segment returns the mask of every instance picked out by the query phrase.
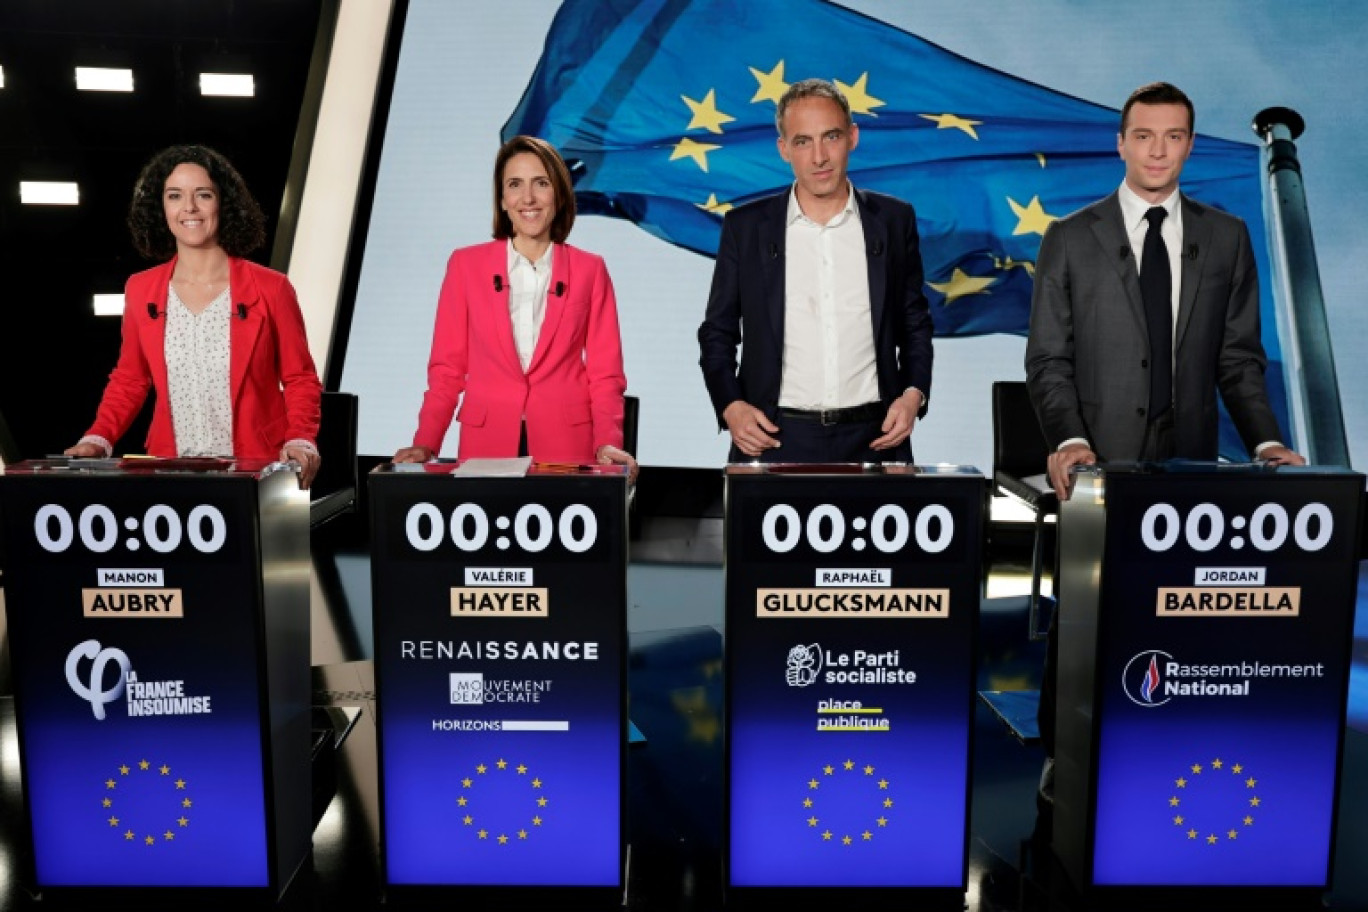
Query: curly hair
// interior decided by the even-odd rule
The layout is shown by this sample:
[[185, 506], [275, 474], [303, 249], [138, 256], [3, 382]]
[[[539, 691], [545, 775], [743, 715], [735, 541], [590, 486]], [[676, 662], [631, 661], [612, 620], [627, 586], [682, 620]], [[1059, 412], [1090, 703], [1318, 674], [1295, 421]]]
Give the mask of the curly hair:
[[144, 166], [135, 184], [127, 221], [135, 248], [146, 258], [162, 260], [176, 253], [176, 242], [168, 226], [162, 198], [166, 181], [177, 166], [188, 163], [201, 166], [206, 170], [219, 194], [219, 220], [218, 243], [229, 256], [243, 257], [262, 247], [266, 240], [265, 217], [241, 176], [228, 160], [218, 152], [200, 145], [175, 145], [158, 152]]

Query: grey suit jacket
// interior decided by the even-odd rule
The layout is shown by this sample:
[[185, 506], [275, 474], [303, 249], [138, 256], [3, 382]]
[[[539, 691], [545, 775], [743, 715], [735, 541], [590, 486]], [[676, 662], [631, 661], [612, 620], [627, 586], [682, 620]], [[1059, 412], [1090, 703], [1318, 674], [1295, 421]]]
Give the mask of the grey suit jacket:
[[[1053, 448], [1071, 437], [1086, 438], [1101, 461], [1127, 461], [1139, 458], [1147, 423], [1150, 350], [1136, 261], [1139, 251], [1131, 251], [1116, 193], [1049, 226], [1038, 255], [1025, 363], [1029, 390], [1048, 443]], [[1218, 456], [1218, 390], [1246, 447], [1283, 439], [1268, 401], [1264, 379], [1266, 361], [1260, 338], [1258, 279], [1248, 232], [1242, 220], [1183, 197], [1181, 201], [1183, 225], [1179, 310], [1175, 330], [1174, 389], [1175, 456], [1182, 458], [1212, 460]]]

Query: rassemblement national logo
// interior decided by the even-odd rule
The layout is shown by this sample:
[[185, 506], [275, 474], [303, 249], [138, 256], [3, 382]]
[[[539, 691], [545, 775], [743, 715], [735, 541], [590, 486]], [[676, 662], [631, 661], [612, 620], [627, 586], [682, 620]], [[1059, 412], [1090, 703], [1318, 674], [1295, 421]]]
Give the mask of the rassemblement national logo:
[[1147, 650], [1136, 655], [1129, 661], [1123, 673], [1123, 687], [1128, 698], [1137, 705], [1147, 708], [1157, 707], [1166, 704], [1169, 698], [1162, 695], [1161, 688], [1163, 678], [1160, 668], [1164, 662], [1172, 661], [1172, 656], [1168, 653], [1156, 650]]
[[1208, 699], [1238, 699], [1250, 696], [1256, 681], [1262, 686], [1276, 686], [1275, 681], [1295, 682], [1299, 680], [1324, 678], [1324, 663], [1271, 663], [1246, 659], [1205, 662], [1184, 662], [1161, 650], [1145, 650], [1133, 656], [1123, 670], [1122, 681], [1124, 692], [1133, 703], [1144, 708], [1157, 708], [1177, 699], [1195, 698]]

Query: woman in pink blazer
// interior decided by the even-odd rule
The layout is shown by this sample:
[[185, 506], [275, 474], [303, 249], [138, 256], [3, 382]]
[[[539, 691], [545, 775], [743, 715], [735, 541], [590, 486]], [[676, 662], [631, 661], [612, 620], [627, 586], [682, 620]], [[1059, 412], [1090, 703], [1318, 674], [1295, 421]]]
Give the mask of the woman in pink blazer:
[[621, 463], [636, 474], [636, 460], [622, 449], [625, 379], [613, 287], [602, 258], [564, 243], [574, 222], [575, 203], [568, 170], [553, 146], [539, 139], [519, 135], [500, 148], [494, 168], [494, 241], [456, 250], [450, 258], [439, 298], [425, 393], [412, 446], [397, 451], [394, 462], [424, 462], [436, 457], [454, 415], [460, 423], [459, 458], [525, 455], [540, 463]]
[[293, 289], [286, 276], [242, 258], [265, 243], [264, 216], [236, 170], [221, 154], [202, 146], [184, 145], [167, 148], [149, 160], [136, 183], [128, 219], [135, 246], [145, 257], [171, 260], [131, 277], [126, 284], [121, 351], [89, 431], [66, 454], [79, 457], [107, 456], [141, 410], [149, 389], [157, 392], [145, 450], [157, 457], [218, 456], [254, 463], [293, 460], [301, 466], [301, 485], [308, 487], [320, 463], [316, 442], [320, 418], [321, 387], [306, 340], [303, 317]]

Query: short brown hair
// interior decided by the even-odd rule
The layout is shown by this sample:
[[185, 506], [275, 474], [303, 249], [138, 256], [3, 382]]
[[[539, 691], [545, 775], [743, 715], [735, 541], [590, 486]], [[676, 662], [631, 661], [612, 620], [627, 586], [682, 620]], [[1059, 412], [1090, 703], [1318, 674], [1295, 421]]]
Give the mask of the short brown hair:
[[1195, 130], [1195, 112], [1193, 104], [1188, 96], [1174, 85], [1164, 82], [1154, 82], [1141, 87], [1132, 92], [1122, 108], [1121, 116], [1120, 133], [1124, 136], [1131, 108], [1138, 103], [1147, 105], [1180, 104], [1187, 108], [1189, 116], [1189, 133]]
[[791, 84], [781, 97], [776, 106], [775, 123], [780, 136], [784, 135], [783, 117], [792, 103], [805, 98], [825, 98], [836, 103], [843, 112], [847, 128], [853, 124], [852, 112], [848, 101], [842, 92], [832, 83], [824, 79], [810, 78]]
[[503, 172], [508, 161], [517, 154], [528, 153], [535, 155], [545, 168], [553, 189], [556, 212], [550, 227], [550, 238], [553, 243], [564, 243], [570, 233], [576, 214], [575, 197], [568, 169], [560, 155], [550, 143], [532, 136], [518, 135], [504, 143], [497, 154], [493, 175], [493, 238], [502, 240], [512, 238], [514, 234], [511, 219], [501, 206]]
[[135, 184], [127, 220], [135, 248], [147, 259], [165, 259], [176, 253], [176, 242], [169, 228], [162, 198], [167, 180], [177, 166], [188, 163], [204, 167], [219, 194], [219, 224], [217, 240], [220, 247], [231, 256], [244, 257], [261, 247], [266, 241], [265, 216], [239, 173], [225, 157], [212, 149], [199, 145], [175, 145], [160, 151], [147, 162]]

